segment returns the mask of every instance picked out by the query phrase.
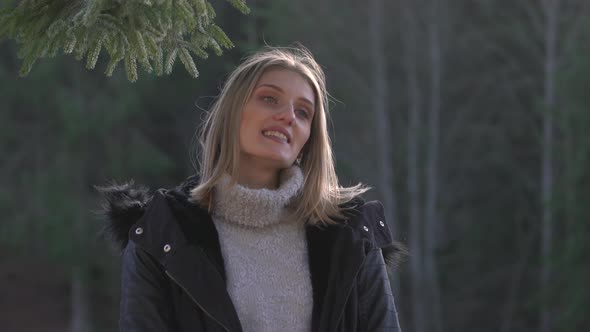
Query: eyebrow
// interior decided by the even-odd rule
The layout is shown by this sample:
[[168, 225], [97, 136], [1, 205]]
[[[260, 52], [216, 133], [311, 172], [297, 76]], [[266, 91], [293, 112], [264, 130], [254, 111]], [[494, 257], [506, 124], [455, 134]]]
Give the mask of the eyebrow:
[[[267, 87], [272, 88], [279, 91], [279, 92], [284, 93], [284, 90], [278, 86], [273, 84], [261, 84], [257, 86], [256, 89], [263, 87]], [[315, 104], [308, 99], [304, 97], [299, 97], [299, 99], [308, 104], [313, 108], [315, 108]]]

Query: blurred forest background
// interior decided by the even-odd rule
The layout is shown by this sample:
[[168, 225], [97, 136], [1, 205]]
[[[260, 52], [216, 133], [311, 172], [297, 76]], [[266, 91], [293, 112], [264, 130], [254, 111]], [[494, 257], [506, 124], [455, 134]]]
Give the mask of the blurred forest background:
[[0, 46], [0, 330], [9, 332], [92, 331], [117, 330], [120, 262], [116, 252], [98, 234], [102, 223], [95, 215], [100, 199], [92, 186], [132, 179], [153, 189], [173, 186], [195, 171], [190, 157], [194, 154], [194, 132], [227, 75], [243, 56], [265, 45], [287, 46], [297, 41], [308, 47], [325, 69], [332, 100], [332, 130], [338, 170], [344, 185], [361, 181], [374, 187], [367, 198], [383, 200], [395, 237], [408, 245], [411, 255], [396, 275], [394, 285], [403, 330], [412, 332], [497, 331], [590, 331], [590, 198], [590, 0], [493, 1], [489, 0], [297, 0], [248, 0], [251, 14], [243, 15], [224, 1], [211, 1], [218, 13], [216, 21], [237, 46], [221, 56], [196, 61], [201, 75], [194, 80], [178, 61], [172, 75], [159, 77], [140, 72], [137, 83], [128, 82], [122, 67], [110, 78], [104, 77], [105, 59], [100, 58], [96, 70], [89, 71], [71, 55], [39, 60], [26, 78], [19, 77], [15, 42], [4, 40]]

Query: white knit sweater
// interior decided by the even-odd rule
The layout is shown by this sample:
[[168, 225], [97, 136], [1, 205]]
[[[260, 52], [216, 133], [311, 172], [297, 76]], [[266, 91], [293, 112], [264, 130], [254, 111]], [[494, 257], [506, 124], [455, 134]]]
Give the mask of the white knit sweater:
[[311, 330], [311, 317], [313, 301], [304, 224], [300, 221], [288, 220], [286, 207], [298, 193], [303, 184], [303, 175], [299, 167], [294, 166], [281, 172], [279, 188], [275, 190], [263, 189], [251, 189], [241, 185], [227, 186], [229, 179], [227, 175], [215, 189], [214, 198], [213, 220], [218, 232], [227, 278], [227, 288], [245, 332], [307, 331]]

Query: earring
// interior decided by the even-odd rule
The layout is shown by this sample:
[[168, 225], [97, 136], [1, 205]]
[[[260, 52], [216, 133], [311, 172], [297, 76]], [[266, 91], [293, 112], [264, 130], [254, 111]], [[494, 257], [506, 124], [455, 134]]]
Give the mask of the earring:
[[301, 164], [301, 160], [302, 156], [301, 153], [297, 158], [295, 162], [296, 165], [300, 165]]

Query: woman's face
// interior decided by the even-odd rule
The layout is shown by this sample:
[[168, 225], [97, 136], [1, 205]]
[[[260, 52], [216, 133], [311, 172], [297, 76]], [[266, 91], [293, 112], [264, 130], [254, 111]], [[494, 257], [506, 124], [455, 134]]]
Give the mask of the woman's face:
[[269, 69], [261, 76], [243, 110], [241, 119], [239, 136], [240, 150], [240, 167], [255, 167], [274, 168], [278, 170], [291, 166], [299, 154], [310, 135], [312, 121], [315, 109], [315, 97], [312, 87], [300, 74], [286, 69]]

